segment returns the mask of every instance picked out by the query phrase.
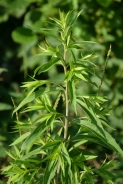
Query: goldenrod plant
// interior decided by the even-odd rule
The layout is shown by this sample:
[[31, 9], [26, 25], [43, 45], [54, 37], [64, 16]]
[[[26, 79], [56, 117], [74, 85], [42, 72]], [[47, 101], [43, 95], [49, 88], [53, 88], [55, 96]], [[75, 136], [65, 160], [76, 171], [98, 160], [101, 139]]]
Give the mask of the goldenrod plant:
[[[114, 174], [110, 170], [116, 166], [114, 159], [108, 160], [106, 159], [96, 168], [93, 161], [99, 158], [94, 150], [89, 150], [89, 144], [93, 143], [111, 150], [123, 157], [123, 152], [112, 136], [108, 133], [106, 127], [111, 128], [106, 117], [109, 113], [111, 109], [106, 106], [108, 103], [108, 99], [100, 94], [101, 87], [104, 80], [104, 74], [107, 61], [111, 51], [111, 48], [109, 49], [105, 66], [102, 73], [102, 77], [99, 77], [96, 71], [99, 68], [94, 63], [95, 58], [99, 56], [91, 53], [83, 56], [82, 47], [86, 44], [98, 44], [90, 41], [77, 41], [77, 35], [72, 35], [72, 29], [82, 11], [77, 14], [75, 11], [70, 11], [66, 14], [59, 11], [59, 19], [55, 18], [50, 18], [49, 24], [51, 25], [51, 29], [40, 28], [40, 31], [45, 31], [45, 34], [52, 36], [53, 38], [57, 40], [57, 45], [54, 46], [50, 41], [46, 40], [45, 47], [39, 46], [41, 50], [40, 55], [44, 56], [48, 55], [49, 61], [37, 67], [34, 72], [34, 76], [31, 77], [32, 81], [24, 82], [23, 86], [28, 92], [26, 97], [12, 113], [28, 113], [36, 111], [39, 116], [34, 119], [29, 119], [26, 123], [19, 120], [18, 115], [15, 127], [15, 131], [19, 132], [19, 137], [10, 145], [13, 147], [13, 151], [8, 151], [8, 154], [11, 158], [10, 165], [4, 168], [3, 172], [8, 178], [7, 184], [87, 184], [99, 183], [104, 180], [106, 183], [113, 184], [113, 180]], [[51, 80], [44, 80], [40, 79], [43, 72], [46, 72], [56, 65], [62, 67], [64, 72], [62, 79], [60, 78], [59, 82]], [[85, 94], [78, 92], [80, 84], [84, 86], [84, 83], [94, 86], [98, 91], [94, 94]], [[90, 79], [93, 75], [100, 79], [100, 85]], [[25, 109], [21, 112], [19, 111], [24, 105]], [[61, 111], [58, 110], [59, 104]], [[104, 153], [105, 158], [106, 153]]]

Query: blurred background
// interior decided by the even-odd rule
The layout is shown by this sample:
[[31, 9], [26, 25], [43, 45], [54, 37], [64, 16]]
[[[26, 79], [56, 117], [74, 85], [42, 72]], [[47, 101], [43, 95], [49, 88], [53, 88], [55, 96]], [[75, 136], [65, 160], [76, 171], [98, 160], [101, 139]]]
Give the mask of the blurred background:
[[[47, 0], [0, 0], [0, 167], [3, 168], [8, 164], [8, 158], [6, 151], [11, 148], [9, 146], [17, 136], [16, 132], [12, 134], [16, 119], [16, 115], [12, 117], [12, 112], [15, 106], [19, 104], [26, 95], [26, 92], [20, 87], [24, 81], [28, 81], [33, 74], [34, 69], [41, 64], [47, 61], [49, 57], [35, 56], [40, 53], [39, 44], [43, 46], [45, 38], [49, 40], [51, 44], [56, 45], [57, 43], [43, 31], [39, 28], [44, 27], [49, 27], [51, 26], [44, 21], [51, 17], [58, 17], [59, 9], [67, 13], [68, 11], [73, 9], [77, 12], [83, 9], [83, 11], [73, 29], [73, 35], [75, 35], [79, 41], [95, 41], [101, 44], [88, 45], [84, 46], [83, 53], [99, 53], [99, 58], [95, 60], [95, 63], [101, 67], [103, 67], [106, 59], [107, 54], [110, 44], [112, 45], [112, 51], [107, 66], [105, 74], [105, 82], [102, 87], [101, 94], [107, 96], [110, 100], [109, 106], [114, 107], [108, 120], [109, 124], [115, 128], [115, 130], [109, 130], [112, 135], [123, 149], [123, 1], [121, 0]], [[62, 75], [62, 70], [58, 67], [54, 67], [47, 73], [40, 76], [41, 79], [54, 78], [58, 81]], [[118, 184], [123, 182], [123, 160], [119, 158], [120, 163], [119, 170], [116, 170], [118, 176], [113, 180]], [[89, 93], [95, 92], [95, 89], [87, 85], [85, 85], [83, 90], [83, 86], [80, 86], [80, 92]], [[113, 153], [108, 150], [102, 148], [101, 152], [103, 156], [103, 158], [107, 152], [112, 157]], [[23, 121], [28, 118], [28, 114], [23, 114], [25, 115], [19, 114], [19, 120]], [[5, 179], [2, 174], [0, 176], [0, 184], [5, 184]], [[32, 119], [37, 113], [32, 113]], [[32, 27], [35, 31], [31, 31]], [[94, 80], [96, 83], [96, 77]], [[98, 149], [98, 147], [94, 149]]]

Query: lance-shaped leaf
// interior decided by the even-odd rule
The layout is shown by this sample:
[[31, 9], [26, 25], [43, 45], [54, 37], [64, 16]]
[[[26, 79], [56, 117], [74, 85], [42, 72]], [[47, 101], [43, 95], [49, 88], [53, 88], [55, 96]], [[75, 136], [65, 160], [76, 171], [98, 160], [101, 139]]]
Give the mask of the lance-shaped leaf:
[[[103, 126], [101, 124], [100, 120], [96, 117], [96, 113], [94, 113], [91, 103], [86, 103], [86, 100], [85, 102], [81, 101], [83, 100], [77, 99], [77, 102], [82, 108], [85, 112], [92, 123], [96, 125], [96, 126], [100, 128], [100, 130], [102, 133], [103, 135]], [[105, 137], [105, 134], [104, 135]]]
[[[27, 154], [28, 153], [34, 143], [39, 136], [50, 126], [50, 121], [48, 125], [46, 121], [45, 121], [43, 122], [39, 125], [38, 125], [36, 129], [34, 129], [34, 130], [24, 142], [23, 142], [21, 150], [26, 150]], [[27, 146], [28, 144], [28, 148]]]
[[27, 95], [27, 96], [19, 105], [13, 112], [13, 114], [16, 112], [25, 105], [30, 102], [31, 102], [43, 94], [44, 94], [50, 91], [59, 91], [62, 89], [59, 87], [52, 86], [52, 87], [45, 88], [41, 88], [35, 92], [33, 92], [29, 95]]
[[45, 84], [50, 84], [51, 82], [47, 80], [37, 80], [33, 81], [23, 82], [23, 85], [20, 87], [29, 88], [27, 89], [35, 87], [37, 86], [37, 87], [41, 86]]
[[32, 151], [31, 151], [21, 158], [23, 160], [24, 160], [32, 156], [33, 155], [42, 154], [46, 154], [45, 150], [49, 150], [54, 148], [52, 147], [55, 147], [59, 145], [61, 145], [59, 144], [63, 141], [61, 140], [56, 140], [56, 141], [45, 143], [47, 144], [43, 145], [40, 147]]
[[58, 164], [58, 159], [54, 159], [56, 160], [49, 160], [46, 167], [44, 175], [44, 182], [42, 183], [47, 184], [51, 184], [51, 180], [54, 178], [56, 170], [57, 170]]
[[21, 142], [25, 139], [30, 135], [30, 132], [26, 132], [26, 133], [22, 135], [13, 142], [10, 146], [16, 145], [17, 144]]
[[123, 152], [122, 150], [116, 142], [114, 138], [107, 132], [102, 128], [101, 128], [95, 124], [91, 123], [93, 122], [82, 120], [76, 120], [76, 123], [90, 131], [94, 136], [95, 134], [95, 140], [96, 138], [96, 137], [106, 144], [108, 148], [112, 150], [117, 152], [122, 158], [123, 156]]
[[36, 73], [40, 74], [40, 73], [48, 71], [49, 69], [59, 61], [60, 61], [60, 58], [55, 57], [53, 58], [49, 61], [49, 62], [42, 65], [36, 68], [34, 72], [34, 75], [36, 75]]
[[68, 82], [68, 87], [70, 99], [72, 105], [75, 112], [76, 113], [77, 113], [76, 108], [76, 99], [75, 86], [74, 80]]
[[63, 142], [62, 144], [62, 155], [65, 160], [66, 160], [69, 165], [70, 166], [71, 166], [71, 162], [70, 157], [66, 148]]

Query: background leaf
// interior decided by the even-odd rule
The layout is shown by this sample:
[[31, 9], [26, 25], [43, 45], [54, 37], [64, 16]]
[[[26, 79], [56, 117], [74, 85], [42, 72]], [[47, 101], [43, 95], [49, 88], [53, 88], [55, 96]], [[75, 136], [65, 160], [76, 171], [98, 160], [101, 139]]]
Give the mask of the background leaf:
[[22, 44], [26, 44], [30, 42], [34, 41], [38, 38], [37, 37], [30, 29], [22, 27], [17, 27], [19, 28], [15, 28], [17, 29], [12, 32], [12, 37], [15, 42]]

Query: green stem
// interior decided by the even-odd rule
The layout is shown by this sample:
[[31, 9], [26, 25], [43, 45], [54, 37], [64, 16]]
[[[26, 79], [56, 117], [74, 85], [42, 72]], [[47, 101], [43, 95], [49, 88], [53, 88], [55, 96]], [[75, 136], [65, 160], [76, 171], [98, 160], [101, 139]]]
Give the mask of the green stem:
[[108, 61], [111, 51], [111, 44], [110, 47], [108, 51], [107, 57], [105, 62], [105, 66], [104, 66], [102, 78], [100, 82], [99, 88], [98, 89], [98, 93], [96, 94], [99, 94], [101, 90], [102, 84], [104, 80], [105, 72], [107, 65]]
[[[68, 123], [69, 125], [68, 119], [68, 115], [69, 103], [68, 90], [68, 84], [66, 80], [65, 92], [65, 96], [66, 106], [65, 110], [66, 108], [65, 116], [66, 114], [64, 129], [64, 139], [68, 138], [67, 137], [68, 131]], [[64, 61], [66, 61], [66, 49], [64, 45]], [[66, 65], [65, 63], [64, 68], [64, 70], [65, 76], [67, 71]]]

